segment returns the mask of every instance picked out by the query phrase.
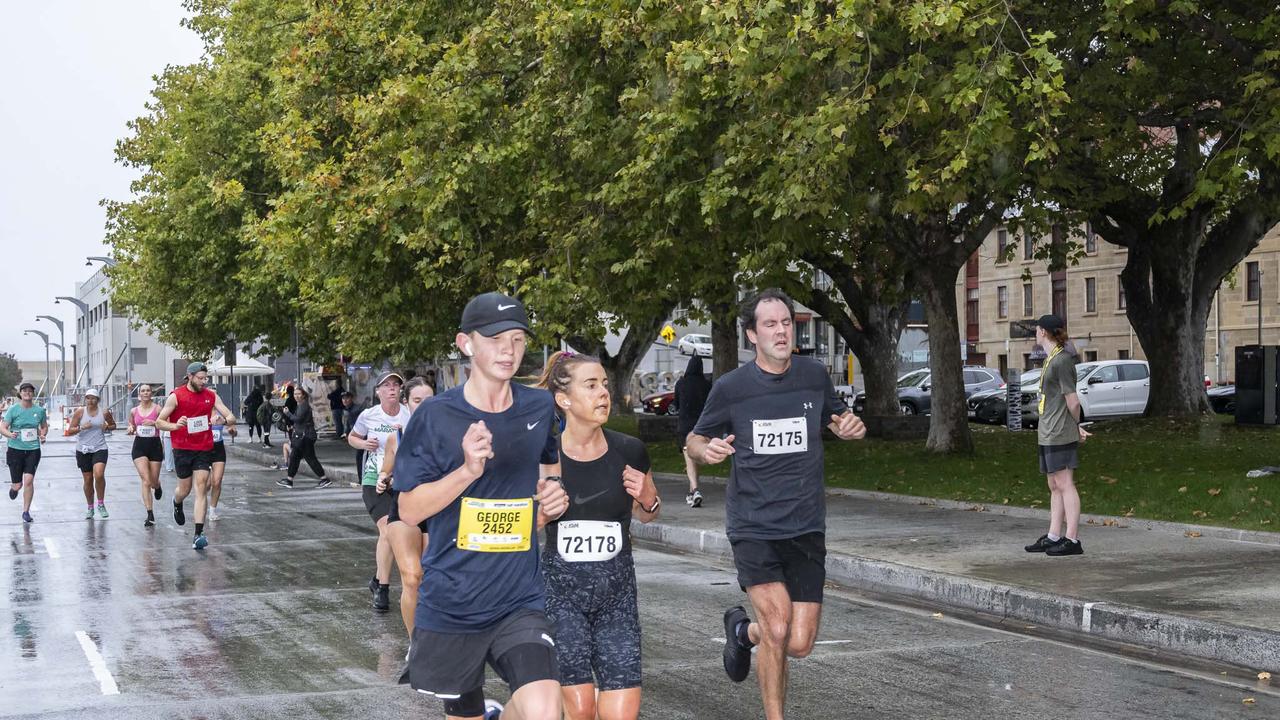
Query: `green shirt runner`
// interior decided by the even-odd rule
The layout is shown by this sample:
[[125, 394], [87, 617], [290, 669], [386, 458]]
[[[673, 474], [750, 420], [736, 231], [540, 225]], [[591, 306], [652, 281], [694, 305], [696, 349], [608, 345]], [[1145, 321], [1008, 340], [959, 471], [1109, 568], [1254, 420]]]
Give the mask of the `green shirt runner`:
[[27, 451], [40, 449], [40, 442], [38, 436], [38, 428], [47, 421], [47, 413], [45, 408], [33, 404], [31, 408], [25, 408], [16, 403], [5, 412], [4, 419], [11, 431], [19, 436], [8, 441], [8, 448]]

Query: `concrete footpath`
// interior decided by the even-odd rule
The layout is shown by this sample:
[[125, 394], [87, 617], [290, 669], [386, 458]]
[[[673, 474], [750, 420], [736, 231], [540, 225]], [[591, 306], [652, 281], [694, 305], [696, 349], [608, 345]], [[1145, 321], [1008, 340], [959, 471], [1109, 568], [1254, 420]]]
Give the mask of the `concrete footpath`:
[[[1095, 524], [1081, 526], [1084, 556], [1057, 558], [1025, 553], [1022, 546], [1035, 540], [1047, 528], [1047, 513], [1027, 509], [993, 508], [835, 489], [828, 492], [827, 569], [831, 581], [857, 590], [893, 596], [972, 613], [1015, 626], [1035, 625], [1256, 670], [1280, 671], [1280, 535], [1092, 516]], [[660, 474], [657, 479], [665, 503], [659, 522], [633, 526], [633, 536], [679, 550], [728, 557], [731, 549], [724, 533], [723, 480], [703, 478], [704, 506], [695, 510], [684, 505], [685, 478]], [[334, 482], [356, 483], [355, 451], [335, 439], [320, 441], [318, 454]], [[278, 434], [272, 451], [241, 441], [228, 446], [231, 455], [265, 464], [280, 458]], [[303, 466], [297, 487], [305, 488], [311, 472]]]

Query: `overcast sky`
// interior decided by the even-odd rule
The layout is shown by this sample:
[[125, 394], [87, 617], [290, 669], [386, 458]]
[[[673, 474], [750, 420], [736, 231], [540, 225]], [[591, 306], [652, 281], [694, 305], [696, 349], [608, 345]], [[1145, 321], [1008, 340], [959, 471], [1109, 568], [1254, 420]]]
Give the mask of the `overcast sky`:
[[143, 113], [154, 79], [169, 64], [187, 64], [199, 59], [201, 47], [196, 35], [178, 24], [185, 14], [180, 0], [43, 0], [39, 2], [5, 2], [0, 13], [0, 63], [4, 79], [0, 95], [0, 146], [4, 149], [0, 167], [0, 285], [5, 297], [5, 311], [0, 313], [0, 352], [14, 353], [20, 360], [44, 359], [44, 342], [22, 331], [34, 328], [56, 335], [56, 328], [46, 321], [34, 321], [37, 314], [57, 315], [67, 324], [67, 344], [74, 342], [74, 306], [53, 303], [55, 295], [74, 295], [75, 281], [87, 279], [96, 269], [85, 266], [85, 255], [108, 255], [104, 240], [105, 213], [100, 199], [127, 199], [134, 172], [113, 162], [115, 141], [127, 134], [126, 122]]

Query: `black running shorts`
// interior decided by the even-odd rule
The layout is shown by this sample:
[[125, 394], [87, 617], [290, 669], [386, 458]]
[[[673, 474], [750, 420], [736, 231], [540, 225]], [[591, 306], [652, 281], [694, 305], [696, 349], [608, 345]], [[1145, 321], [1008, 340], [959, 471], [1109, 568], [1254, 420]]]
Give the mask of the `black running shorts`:
[[372, 520], [376, 523], [383, 518], [388, 517], [392, 502], [389, 489], [388, 492], [378, 493], [376, 487], [372, 485], [362, 485], [362, 495], [365, 506]]
[[173, 452], [176, 477], [180, 479], [190, 479], [196, 470], [210, 471], [213, 459], [211, 450], [191, 450], [174, 448]]
[[223, 442], [215, 442], [211, 454], [211, 463], [227, 463], [227, 455], [225, 445]]
[[523, 608], [514, 612], [489, 629], [473, 633], [440, 633], [416, 627], [413, 632], [409, 665], [399, 681], [423, 693], [433, 695], [447, 701], [457, 699], [470, 692], [483, 688], [486, 663], [494, 669], [513, 693], [524, 686], [537, 681], [559, 679], [556, 650], [551, 626], [543, 612]]
[[1078, 467], [1078, 442], [1064, 445], [1050, 446], [1038, 445], [1040, 470], [1042, 474], [1051, 474], [1066, 469], [1073, 469]]
[[[388, 518], [388, 523], [403, 522], [400, 517], [398, 508], [399, 506], [398, 498], [399, 494], [393, 490], [388, 490], [388, 494], [391, 498], [387, 516]], [[422, 533], [428, 533], [427, 525], [427, 521], [424, 520], [417, 524]]]
[[144, 458], [154, 462], [161, 462], [164, 458], [164, 454], [162, 442], [159, 437], [135, 437], [132, 448], [131, 455], [131, 459], [135, 460], [140, 458]]
[[24, 474], [33, 475], [35, 474], [41, 458], [41, 449], [27, 450], [22, 450], [8, 447], [6, 455], [7, 464], [9, 468], [12, 484], [22, 484]]
[[730, 540], [740, 586], [744, 590], [754, 586], [777, 582], [785, 584], [792, 602], [822, 603], [825, 578], [825, 536], [815, 532], [793, 538], [776, 540], [748, 539]]
[[566, 562], [551, 552], [544, 553], [542, 565], [546, 589], [547, 614], [555, 629], [561, 686], [593, 685], [601, 692], [641, 687], [641, 634], [633, 556], [628, 549], [612, 559], [599, 562]]
[[108, 461], [108, 449], [103, 449], [87, 453], [76, 450], [76, 460], [77, 466], [82, 473], [88, 473], [93, 471], [93, 467], [97, 464], [106, 464]]

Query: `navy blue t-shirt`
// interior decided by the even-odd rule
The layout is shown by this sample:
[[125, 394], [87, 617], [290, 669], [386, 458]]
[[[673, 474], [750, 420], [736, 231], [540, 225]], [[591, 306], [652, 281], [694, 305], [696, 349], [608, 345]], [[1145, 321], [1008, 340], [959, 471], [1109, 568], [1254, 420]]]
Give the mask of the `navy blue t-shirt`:
[[708, 438], [735, 435], [732, 465], [726, 497], [726, 532], [730, 539], [788, 539], [814, 532], [825, 532], [825, 497], [822, 429], [831, 422], [831, 416], [844, 414], [848, 409], [836, 393], [824, 366], [811, 358], [795, 357], [784, 374], [768, 374], [753, 361], [717, 378], [693, 433]]
[[457, 545], [462, 498], [515, 499], [535, 497], [541, 465], [558, 462], [553, 399], [549, 392], [512, 383], [513, 404], [507, 411], [497, 414], [480, 411], [467, 402], [461, 385], [423, 403], [414, 413], [406, 427], [394, 467], [393, 490], [407, 493], [423, 483], [436, 482], [465, 464], [461, 442], [471, 424], [482, 420], [493, 435], [493, 457], [487, 461], [483, 474], [446, 508], [426, 520], [431, 539], [422, 557], [423, 574], [415, 623], [418, 628], [439, 632], [467, 633], [485, 630], [513, 612], [525, 608], [544, 610], [544, 589], [540, 571], [536, 527], [527, 552], [478, 552], [460, 549]]

